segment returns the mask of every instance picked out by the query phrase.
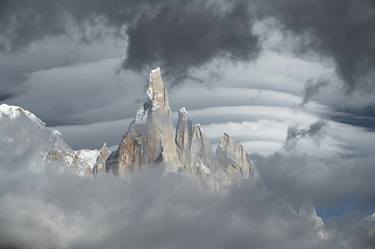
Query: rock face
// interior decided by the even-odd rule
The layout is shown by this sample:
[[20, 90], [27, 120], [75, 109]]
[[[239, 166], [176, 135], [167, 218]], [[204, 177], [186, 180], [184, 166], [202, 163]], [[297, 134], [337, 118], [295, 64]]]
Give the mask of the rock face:
[[161, 77], [160, 69], [151, 70], [149, 82], [147, 89], [147, 98], [145, 102], [140, 108], [137, 113], [136, 118], [131, 124], [128, 130], [124, 136], [120, 144], [116, 153], [116, 161], [115, 167], [112, 171], [122, 176], [125, 176], [137, 169], [160, 163], [163, 163], [168, 169], [177, 171], [179, 167], [179, 162], [176, 147], [174, 140], [174, 132], [166, 87]]
[[73, 151], [63, 140], [61, 134], [57, 131], [46, 128], [44, 123], [33, 114], [19, 107], [14, 106], [0, 105], [1, 134], [0, 139], [0, 161], [5, 165], [15, 165], [14, 161], [8, 158], [19, 158], [20, 163], [25, 162], [35, 162], [33, 166], [38, 170], [43, 170], [49, 166], [59, 166], [62, 170], [67, 169], [76, 174], [84, 176], [95, 176], [108, 172], [125, 177], [140, 169], [159, 165], [167, 170], [180, 173], [196, 179], [198, 183], [215, 189], [219, 186], [226, 185], [241, 180], [251, 180], [254, 175], [253, 166], [242, 146], [225, 134], [220, 141], [215, 154], [209, 140], [200, 125], [192, 122], [188, 117], [188, 113], [184, 107], [180, 109], [176, 129], [173, 125], [166, 86], [162, 80], [160, 68], [151, 71], [147, 88], [145, 101], [138, 110], [135, 118], [124, 135], [117, 150], [112, 153], [105, 144], [100, 150], [83, 150]]
[[179, 159], [182, 165], [185, 166], [188, 162], [190, 158], [189, 157], [189, 156], [191, 152], [191, 147], [193, 131], [193, 126], [192, 122], [188, 118], [188, 114], [185, 108], [181, 108], [179, 112], [175, 138]]
[[214, 156], [211, 145], [208, 139], [199, 124], [193, 124], [193, 122], [188, 119], [188, 114], [185, 108], [180, 108], [177, 126], [176, 131], [176, 137], [175, 139], [180, 162], [180, 171], [187, 173], [189, 175], [194, 177], [202, 183], [205, 184], [206, 180], [213, 177], [211, 170], [214, 165]]
[[96, 165], [96, 162], [99, 152], [98, 150], [87, 150], [87, 149], [75, 151], [68, 148], [52, 148], [46, 156], [46, 162], [47, 166], [54, 166], [52, 165], [62, 166], [70, 170], [72, 173], [83, 176], [89, 176], [93, 175], [94, 169]]
[[131, 123], [120, 144], [116, 152], [107, 159], [107, 163], [106, 170], [112, 172], [117, 175], [126, 176], [139, 169], [156, 165], [164, 165], [168, 170], [181, 172], [196, 179], [201, 183], [216, 188], [216, 185], [231, 183], [240, 179], [251, 180], [254, 176], [254, 171], [253, 166], [244, 150], [243, 146], [237, 143], [226, 134], [219, 142], [217, 150], [215, 154], [209, 141], [199, 124], [195, 124], [189, 120], [187, 112], [185, 108], [180, 108], [176, 130], [173, 127], [167, 91], [161, 76], [160, 69], [158, 68], [154, 70], [151, 70], [147, 90], [147, 97], [145, 102], [141, 106], [137, 112], [135, 120]]
[[230, 137], [226, 132], [224, 135], [219, 141], [216, 151], [216, 155], [218, 159], [220, 164], [223, 165], [226, 170], [227, 175], [230, 181], [234, 181], [234, 180], [242, 177], [247, 179], [254, 178], [254, 171], [251, 163], [248, 159], [248, 155], [244, 150], [243, 146], [232, 139]]
[[96, 162], [93, 168], [92, 173], [95, 177], [96, 176], [99, 174], [104, 174], [106, 171], [106, 162], [109, 157], [110, 157], [111, 153], [111, 152], [108, 148], [105, 143], [104, 143], [103, 147], [100, 150], [96, 159]]

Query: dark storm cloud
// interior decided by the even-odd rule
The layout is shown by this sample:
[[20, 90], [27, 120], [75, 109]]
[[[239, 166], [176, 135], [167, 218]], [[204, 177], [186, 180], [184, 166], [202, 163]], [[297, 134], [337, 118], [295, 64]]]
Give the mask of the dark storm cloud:
[[168, 4], [163, 6], [153, 15], [146, 13], [141, 16], [134, 25], [131, 25], [128, 31], [129, 43], [128, 56], [124, 65], [136, 69], [142, 68], [146, 65], [155, 65], [160, 64], [166, 67], [166, 70], [177, 70], [175, 73], [184, 75], [191, 66], [201, 66], [218, 56], [223, 56], [228, 59], [234, 61], [247, 61], [256, 57], [258, 50], [258, 38], [251, 33], [252, 23], [248, 2], [242, 1], [235, 1], [228, 5], [223, 4], [219, 2], [205, 1], [194, 1], [174, 2], [172, 1]]
[[135, 70], [148, 69], [155, 66], [163, 66], [169, 75], [176, 77], [186, 77], [190, 68], [200, 66], [218, 57], [224, 57], [232, 61], [246, 61], [256, 57], [259, 49], [257, 37], [251, 33], [252, 20], [248, 2], [238, 0], [227, 3], [220, 1], [198, 1], [194, 0], [182, 1], [153, 1], [147, 0], [135, 1], [131, 0], [123, 1], [116, 0], [104, 1], [99, 0], [93, 1], [84, 0], [80, 1], [42, 1], [5, 1], [0, 1], [0, 27], [3, 31], [0, 40], [1, 48], [5, 51], [12, 51], [26, 47], [31, 43], [47, 37], [59, 35], [72, 35], [70, 28], [74, 26], [82, 29], [79, 33], [84, 41], [92, 41], [95, 37], [85, 35], [85, 29], [93, 23], [101, 22], [107, 26], [115, 29], [114, 35], [121, 35], [122, 28], [127, 27], [128, 47], [127, 56], [123, 66]]
[[[216, 58], [226, 58], [233, 62], [255, 59], [259, 52], [259, 39], [251, 30], [255, 21], [270, 17], [277, 20], [282, 30], [306, 37], [295, 52], [300, 53], [312, 50], [320, 54], [334, 59], [338, 73], [346, 83], [346, 90], [373, 89], [375, 69], [375, 2], [371, 0], [311, 0], [273, 0], [269, 1], [249, 0], [224, 1], [168, 0], [124, 0], [96, 0], [92, 1], [84, 0], [77, 1], [37, 0], [32, 1], [18, 0], [1, 0], [0, 5], [0, 48], [4, 51], [13, 51], [28, 47], [32, 43], [48, 37], [60, 35], [74, 36], [78, 35], [84, 42], [90, 42], [96, 39], [100, 34], [93, 35], [87, 34], [87, 29], [94, 24], [100, 23], [113, 29], [112, 35], [128, 41], [127, 56], [123, 66], [135, 70], [141, 70], [156, 66], [163, 66], [167, 74], [177, 79], [189, 76], [189, 69], [200, 67]], [[78, 29], [72, 32], [71, 27]]]
[[374, 90], [375, 66], [375, 1], [371, 0], [287, 0], [259, 1], [255, 0], [259, 9], [257, 13], [261, 16], [266, 17], [273, 17], [279, 22], [280, 26], [284, 31], [291, 32], [298, 35], [305, 35], [304, 43], [295, 51], [304, 52], [311, 50], [318, 52], [319, 54], [333, 58], [336, 64], [337, 73], [342, 77], [346, 84], [347, 90]]

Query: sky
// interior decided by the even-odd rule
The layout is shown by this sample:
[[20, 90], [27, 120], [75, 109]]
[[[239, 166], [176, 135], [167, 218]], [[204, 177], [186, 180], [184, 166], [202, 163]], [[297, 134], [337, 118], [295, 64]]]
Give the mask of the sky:
[[[51, 128], [59, 130], [72, 149], [99, 148], [105, 143], [115, 149], [144, 99], [149, 70], [160, 66], [168, 92], [175, 120], [179, 108], [186, 107], [192, 120], [201, 124], [214, 146], [225, 131], [243, 144], [255, 163], [257, 170], [267, 188], [259, 195], [252, 196], [243, 189], [233, 189], [234, 194], [223, 199], [186, 187], [199, 197], [193, 198], [181, 189], [161, 199], [177, 208], [181, 205], [197, 223], [208, 208], [197, 214], [193, 210], [198, 206], [209, 204], [201, 198], [219, 202], [207, 217], [206, 229], [220, 225], [226, 230], [246, 229], [254, 231], [252, 241], [260, 248], [270, 248], [270, 244], [264, 244], [269, 238], [254, 242], [258, 232], [251, 224], [224, 225], [223, 219], [216, 225], [214, 216], [227, 208], [235, 208], [234, 218], [255, 222], [257, 217], [242, 211], [254, 200], [253, 208], [263, 204], [271, 208], [259, 213], [260, 218], [274, 212], [272, 208], [280, 203], [274, 201], [274, 195], [297, 207], [302, 199], [311, 199], [338, 239], [352, 234], [351, 244], [372, 243], [357, 234], [363, 230], [352, 224], [375, 212], [374, 161], [375, 132], [375, 0], [236, 0], [232, 1], [218, 0], [89, 0], [0, 0], [0, 103], [20, 106], [34, 113]], [[31, 217], [41, 204], [50, 216], [61, 211], [62, 217], [53, 231], [60, 236], [70, 236], [59, 231], [72, 222], [84, 231], [91, 224], [100, 224], [105, 217], [98, 216], [92, 221], [83, 218], [82, 223], [71, 212], [81, 205], [75, 196], [65, 197], [77, 207], [60, 206], [61, 200], [52, 197], [62, 189], [70, 193], [69, 187], [54, 186], [49, 193], [18, 195], [19, 199], [5, 201], [7, 213], [20, 202], [32, 209], [25, 209]], [[151, 203], [177, 227], [183, 220], [173, 213], [162, 213], [166, 207], [153, 198], [137, 206], [136, 217]], [[249, 243], [246, 233], [238, 233], [238, 249]], [[129, 215], [130, 223], [141, 229], [148, 225], [148, 219], [137, 222]], [[286, 218], [279, 209], [275, 215], [278, 230]], [[100, 208], [110, 208], [89, 196], [87, 202]], [[123, 240], [115, 233], [112, 241], [114, 249]], [[189, 237], [177, 237], [169, 246], [176, 246]], [[294, 223], [288, 223], [285, 236], [291, 238], [296, 235], [289, 229]], [[158, 246], [163, 247], [168, 235], [160, 234]], [[158, 191], [170, 192], [162, 179]], [[105, 200], [115, 201], [122, 193], [116, 192]], [[56, 244], [36, 239], [36, 249], [39, 242], [48, 247]], [[138, 192], [132, 188], [127, 194], [130, 201]], [[119, 231], [130, 231], [121, 223], [115, 224]], [[196, 226], [181, 227], [181, 232], [188, 233]], [[139, 238], [129, 242], [130, 249], [141, 242]], [[86, 238], [74, 247], [91, 245]], [[105, 183], [119, 191], [121, 183]], [[140, 186], [149, 179], [140, 177], [135, 185]], [[84, 211], [84, 217], [95, 214], [96, 209]], [[4, 181], [4, 188], [19, 180], [17, 176], [13, 181]], [[88, 195], [87, 189], [77, 190], [76, 195]], [[203, 238], [197, 241], [196, 247], [205, 248]], [[76, 238], [62, 237], [61, 241], [76, 241]], [[16, 232], [19, 224], [8, 220], [3, 221], [15, 226]], [[75, 179], [68, 178], [74, 185], [82, 187]], [[180, 203], [178, 197], [182, 192], [186, 198]], [[91, 187], [98, 188], [97, 183], [87, 182]], [[317, 248], [333, 248], [331, 243]], [[114, 232], [108, 220], [105, 227]], [[139, 201], [154, 194], [146, 193]], [[152, 236], [151, 230], [140, 233]], [[286, 239], [284, 248], [291, 248]], [[239, 204], [226, 206], [231, 201]], [[102, 239], [98, 245], [109, 242]], [[221, 232], [213, 236], [220, 239]], [[228, 233], [226, 238], [236, 237]]]

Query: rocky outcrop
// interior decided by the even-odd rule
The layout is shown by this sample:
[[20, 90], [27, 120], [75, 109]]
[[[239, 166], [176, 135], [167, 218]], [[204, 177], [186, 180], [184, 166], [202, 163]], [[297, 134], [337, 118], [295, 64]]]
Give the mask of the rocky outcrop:
[[249, 180], [254, 177], [254, 169], [252, 163], [249, 161], [248, 156], [243, 147], [243, 146], [232, 139], [230, 137], [226, 132], [224, 135], [219, 141], [216, 151], [216, 155], [220, 165], [223, 165], [227, 175], [230, 181], [234, 181], [238, 179], [244, 178]]
[[54, 166], [54, 165], [58, 166], [62, 166], [67, 169], [69, 169], [72, 173], [83, 176], [93, 176], [94, 169], [99, 152], [98, 150], [87, 150], [87, 149], [75, 151], [68, 148], [57, 148], [57, 147], [50, 150], [46, 156], [45, 160], [48, 167]]
[[122, 176], [125, 176], [134, 171], [140, 168], [162, 163], [170, 170], [177, 171], [179, 167], [179, 163], [174, 136], [174, 132], [166, 87], [161, 77], [160, 68], [151, 71], [147, 91], [147, 98], [145, 102], [140, 108], [137, 113], [136, 118], [131, 124], [128, 130], [124, 136], [120, 144], [116, 153], [117, 162], [113, 165], [118, 168], [111, 170]]
[[156, 165], [164, 165], [168, 170], [177, 171], [197, 179], [201, 184], [213, 186], [230, 183], [242, 179], [251, 180], [254, 176], [254, 168], [242, 146], [233, 140], [226, 133], [220, 141], [215, 155], [208, 138], [204, 133], [202, 128], [199, 124], [195, 124], [188, 118], [188, 114], [185, 108], [180, 108], [176, 130], [174, 130], [171, 118], [171, 110], [169, 103], [167, 91], [161, 76], [160, 69], [151, 70], [147, 90], [147, 96], [146, 100], [137, 111], [135, 120], [131, 123], [120, 144], [117, 151], [107, 159], [107, 172], [110, 171], [117, 175], [126, 176], [139, 169]]
[[188, 114], [185, 108], [181, 108], [179, 113], [176, 131], [176, 137], [175, 139], [180, 162], [180, 171], [186, 173], [191, 176], [199, 180], [200, 183], [206, 184], [207, 180], [213, 177], [211, 170], [214, 165], [214, 156], [211, 145], [208, 139], [199, 124], [193, 124], [193, 122], [188, 119]]
[[190, 158], [192, 138], [193, 132], [193, 126], [192, 122], [188, 118], [188, 114], [185, 108], [181, 108], [179, 112], [176, 131], [175, 140], [177, 148], [177, 150], [180, 162], [181, 163], [184, 168], [188, 162]]
[[96, 162], [93, 168], [92, 173], [95, 177], [96, 176], [99, 174], [104, 174], [106, 171], [106, 162], [110, 156], [111, 154], [111, 152], [105, 144], [105, 142], [100, 150], [98, 155], [96, 159]]

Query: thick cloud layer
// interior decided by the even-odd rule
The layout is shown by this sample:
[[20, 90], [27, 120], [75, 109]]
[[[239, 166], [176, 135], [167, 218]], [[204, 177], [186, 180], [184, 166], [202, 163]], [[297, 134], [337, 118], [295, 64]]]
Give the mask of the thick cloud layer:
[[[32, 43], [48, 37], [64, 34], [70, 36], [77, 35], [89, 43], [104, 34], [90, 35], [87, 31], [93, 24], [102, 23], [107, 27], [115, 28], [112, 35], [122, 37], [123, 28], [127, 28], [126, 34], [128, 42], [127, 56], [124, 63], [125, 67], [137, 70], [148, 69], [153, 66], [157, 65], [165, 67], [174, 78], [187, 76], [188, 70], [192, 67], [198, 67], [218, 57], [224, 57], [232, 61], [247, 60], [254, 58], [258, 52], [258, 38], [252, 34], [252, 21], [248, 2], [235, 0], [227, 4], [220, 1], [198, 1], [194, 0], [184, 1], [120, 1], [116, 0], [106, 1], [51, 1], [4, 1], [0, 2], [1, 15], [0, 26], [2, 30], [0, 48], [6, 51], [12, 51], [27, 47]], [[78, 28], [72, 32], [72, 26]]]
[[[1, 168], [0, 246], [7, 248], [137, 248], [264, 248], [340, 248], [343, 244], [357, 243], [356, 240], [337, 240], [335, 235], [328, 241], [317, 241], [313, 228], [308, 219], [299, 215], [276, 195], [262, 186], [245, 185], [231, 188], [221, 193], [211, 193], [198, 188], [193, 182], [181, 176], [160, 174], [157, 170], [145, 172], [126, 181], [110, 177], [96, 178], [83, 178], [66, 174], [53, 173], [37, 175], [27, 171], [8, 172]], [[361, 229], [352, 233], [349, 238], [359, 238]], [[366, 242], [360, 239], [360, 243]]]
[[374, 47], [375, 5], [373, 0], [337, 0], [333, 1], [315, 0], [311, 1], [305, 0], [260, 1], [256, 0], [214, 1], [178, 1], [160, 0], [156, 1], [144, 0], [139, 1], [129, 0], [123, 1], [115, 0], [105, 1], [101, 0], [89, 1], [85, 0], [75, 1], [70, 0], [60, 1], [53, 0], [17, 1], [1, 0], [0, 5], [0, 27], [2, 31], [0, 42], [2, 51], [17, 51], [43, 39], [60, 35], [71, 37], [77, 36], [89, 43], [103, 36], [108, 35], [99, 32], [94, 35], [90, 32], [91, 27], [100, 24], [111, 29], [111, 35], [128, 41], [127, 56], [124, 63], [125, 67], [138, 70], [147, 69], [156, 65], [164, 66], [174, 78], [187, 76], [194, 77], [188, 74], [190, 68], [200, 67], [218, 57], [225, 58], [233, 62], [253, 60], [259, 54], [260, 44], [259, 38], [253, 31], [253, 23], [272, 18], [281, 30], [295, 34], [300, 42], [294, 50], [298, 54], [313, 51], [327, 58], [333, 58], [338, 72], [346, 84], [346, 90], [372, 90], [373, 86], [375, 58]]

